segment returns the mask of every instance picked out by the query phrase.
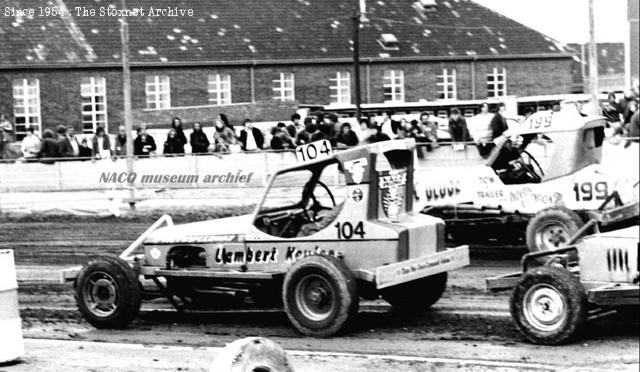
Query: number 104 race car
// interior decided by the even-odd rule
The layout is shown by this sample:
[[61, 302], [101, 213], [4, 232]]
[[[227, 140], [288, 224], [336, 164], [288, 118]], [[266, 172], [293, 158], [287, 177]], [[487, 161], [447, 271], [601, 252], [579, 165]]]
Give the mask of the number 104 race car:
[[[438, 301], [446, 287], [447, 272], [469, 264], [468, 246], [445, 249], [444, 222], [440, 219], [413, 211], [413, 177], [415, 145], [413, 140], [381, 142], [332, 154], [328, 141], [309, 144], [297, 149], [296, 156], [304, 162], [276, 172], [271, 178], [264, 195], [252, 214], [173, 226], [170, 216], [163, 216], [117, 257], [101, 256], [82, 267], [63, 270], [61, 279], [74, 282], [79, 310], [91, 324], [99, 328], [123, 328], [137, 316], [142, 298], [165, 296], [179, 310], [196, 308], [215, 299], [212, 294], [229, 291], [249, 295], [255, 303], [275, 305], [281, 302], [291, 323], [303, 334], [318, 337], [330, 336], [341, 330], [358, 310], [359, 298], [375, 299], [381, 296], [395, 307], [414, 311], [425, 310]], [[139, 283], [145, 279], [156, 284], [146, 287]]]

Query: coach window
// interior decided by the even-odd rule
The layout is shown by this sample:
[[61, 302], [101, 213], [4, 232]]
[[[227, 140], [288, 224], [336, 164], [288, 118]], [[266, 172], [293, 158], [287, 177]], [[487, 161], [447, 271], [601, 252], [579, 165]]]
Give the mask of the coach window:
[[82, 117], [83, 129], [83, 133], [94, 133], [97, 127], [101, 125], [108, 133], [107, 122], [106, 82], [105, 77], [82, 77], [81, 83]]
[[30, 126], [34, 126], [37, 131], [41, 131], [40, 99], [39, 84], [39, 79], [14, 79], [13, 84], [14, 114], [15, 122], [15, 131], [18, 141], [26, 136], [27, 130]]
[[151, 75], [146, 77], [145, 91], [146, 93], [146, 107], [149, 109], [165, 109], [171, 107], [170, 94], [170, 80], [168, 76]]

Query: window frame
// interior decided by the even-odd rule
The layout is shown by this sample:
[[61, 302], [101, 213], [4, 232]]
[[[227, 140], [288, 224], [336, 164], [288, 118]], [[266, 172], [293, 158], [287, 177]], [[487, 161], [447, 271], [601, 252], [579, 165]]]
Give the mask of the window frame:
[[[273, 80], [273, 82], [276, 85], [272, 88], [274, 93], [274, 100], [278, 100], [284, 102], [291, 101], [295, 101], [295, 74], [291, 72], [278, 72], [278, 78]], [[291, 86], [287, 87], [287, 82]]]
[[331, 104], [351, 104], [351, 73], [348, 71], [337, 71], [334, 78], [328, 79], [335, 84], [329, 86], [331, 92], [330, 96]]
[[231, 74], [226, 73], [207, 74], [207, 80], [208, 102], [216, 106], [228, 105], [232, 103], [231, 78]]
[[457, 72], [455, 68], [453, 69], [442, 69], [442, 73], [436, 76], [438, 80], [437, 85], [439, 87], [438, 94], [440, 100], [448, 101], [457, 99]]
[[[503, 68], [494, 67], [490, 73], [487, 73], [486, 81], [487, 91], [487, 98], [498, 98], [507, 96], [507, 73], [506, 68], [502, 67]], [[502, 87], [499, 86], [502, 85]]]
[[[84, 134], [95, 133], [96, 127], [101, 126], [108, 132], [108, 122], [107, 91], [106, 78], [98, 76], [90, 76], [88, 77], [82, 77], [80, 82], [81, 92], [81, 101], [82, 131]], [[96, 110], [96, 106], [101, 104], [103, 106], [103, 110]], [[88, 85], [89, 93], [88, 95], [84, 94], [86, 88], [83, 88]], [[102, 96], [103, 100], [100, 104], [96, 98]], [[91, 120], [86, 122], [85, 116], [91, 116]], [[103, 115], [104, 120], [98, 120], [98, 115]], [[90, 108], [90, 111], [84, 111], [87, 104]], [[87, 129], [87, 124], [91, 124], [91, 130]], [[100, 94], [97, 90], [101, 88], [103, 92]], [[88, 79], [88, 84], [83, 80]], [[88, 97], [89, 101], [85, 102]]]
[[[384, 103], [400, 103], [405, 101], [404, 71], [400, 69], [394, 69], [390, 70], [385, 70], [383, 77]], [[388, 89], [391, 92], [387, 92]], [[388, 99], [389, 95], [391, 97]]]
[[[14, 129], [17, 139], [22, 139], [27, 135], [28, 129], [32, 125], [37, 127], [37, 131], [41, 132], [42, 128], [40, 90], [39, 79], [35, 78], [30, 79], [26, 78], [21, 78], [12, 80], [13, 111], [14, 113]], [[18, 87], [22, 90], [22, 94], [17, 94]], [[24, 118], [24, 123], [19, 123], [19, 118]], [[20, 113], [16, 109], [22, 108], [24, 112]], [[30, 103], [31, 100], [35, 100], [35, 103]], [[30, 83], [36, 83], [31, 86]], [[17, 103], [21, 100], [21, 104]], [[35, 119], [32, 123], [32, 118]]]
[[[171, 96], [170, 77], [167, 75], [147, 75], [145, 78], [145, 84], [146, 106], [147, 109], [166, 109], [171, 108]], [[166, 96], [166, 101], [162, 98]], [[149, 89], [153, 86], [153, 90]], [[152, 81], [149, 81], [151, 77]]]

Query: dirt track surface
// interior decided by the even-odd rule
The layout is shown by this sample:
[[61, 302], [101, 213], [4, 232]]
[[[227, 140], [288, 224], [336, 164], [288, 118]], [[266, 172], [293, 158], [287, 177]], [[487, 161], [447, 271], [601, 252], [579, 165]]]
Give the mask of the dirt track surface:
[[[20, 281], [19, 297], [25, 337], [32, 339], [48, 339], [103, 343], [119, 343], [153, 345], [178, 345], [190, 348], [219, 347], [240, 337], [261, 336], [273, 339], [286, 349], [319, 352], [342, 352], [364, 354], [513, 362], [535, 365], [544, 364], [559, 370], [580, 366], [605, 370], [634, 367], [638, 364], [640, 324], [635, 320], [609, 316], [590, 323], [580, 341], [572, 345], [560, 347], [545, 347], [530, 345], [523, 340], [511, 322], [508, 310], [508, 294], [491, 294], [484, 291], [484, 278], [508, 272], [517, 267], [517, 261], [473, 260], [473, 267], [451, 272], [448, 291], [430, 312], [411, 316], [394, 312], [383, 300], [362, 302], [359, 316], [345, 334], [329, 339], [314, 339], [301, 336], [292, 328], [282, 310], [255, 308], [248, 303], [242, 308], [217, 308], [212, 311], [178, 313], [163, 299], [145, 302], [140, 316], [125, 330], [95, 330], [84, 321], [76, 309], [71, 286], [53, 284], [58, 269], [66, 265], [84, 263], [91, 256], [104, 253], [118, 253], [150, 225], [149, 218], [132, 218], [127, 220], [17, 221], [3, 223], [0, 232], [0, 248], [14, 248]], [[420, 362], [380, 361], [376, 370], [371, 363], [359, 370], [368, 371], [396, 369], [410, 371], [429, 370]], [[192, 361], [179, 366], [184, 369], [203, 370], [199, 362]], [[0, 367], [0, 371], [32, 371], [23, 364], [8, 368]], [[482, 370], [518, 370], [523, 368], [502, 369], [495, 366]], [[126, 368], [98, 368], [94, 370], [134, 370]], [[80, 367], [68, 370], [88, 370]]]

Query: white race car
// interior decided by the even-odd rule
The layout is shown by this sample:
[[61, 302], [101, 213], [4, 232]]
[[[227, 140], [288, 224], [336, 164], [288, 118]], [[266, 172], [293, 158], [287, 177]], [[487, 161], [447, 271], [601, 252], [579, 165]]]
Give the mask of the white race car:
[[536, 114], [517, 126], [513, 126], [493, 142], [495, 146], [483, 164], [469, 167], [450, 167], [416, 173], [417, 206], [425, 213], [443, 218], [447, 224], [447, 232], [456, 240], [462, 238], [468, 241], [481, 236], [518, 238], [523, 236], [526, 228], [526, 241], [530, 251], [543, 250], [564, 246], [588, 219], [595, 218], [601, 226], [629, 222], [638, 224], [638, 147], [630, 147], [619, 170], [601, 165], [605, 119], [597, 116], [582, 116], [577, 111], [565, 110], [557, 113], [548, 112]]

